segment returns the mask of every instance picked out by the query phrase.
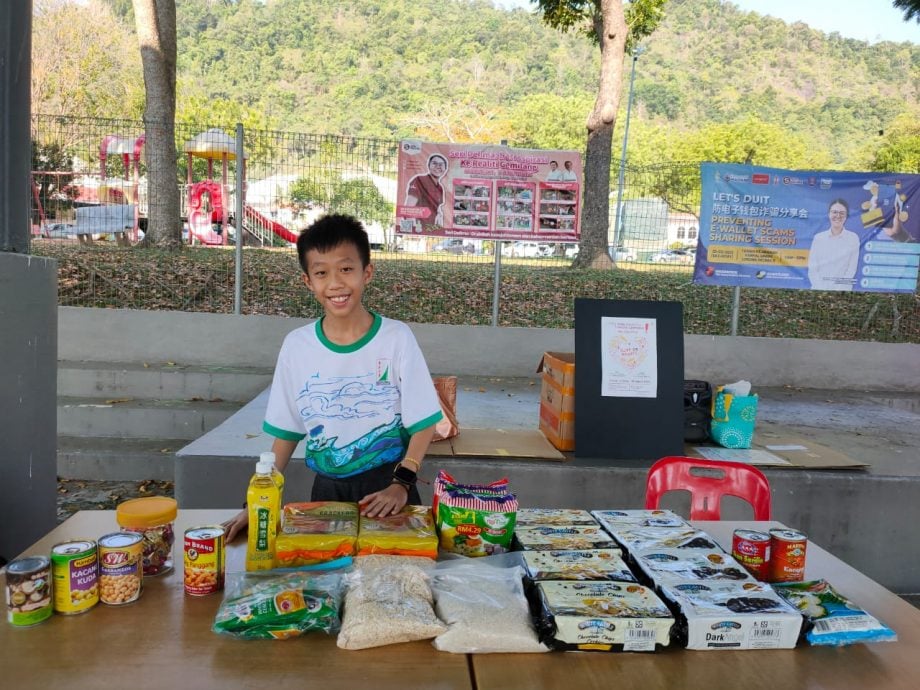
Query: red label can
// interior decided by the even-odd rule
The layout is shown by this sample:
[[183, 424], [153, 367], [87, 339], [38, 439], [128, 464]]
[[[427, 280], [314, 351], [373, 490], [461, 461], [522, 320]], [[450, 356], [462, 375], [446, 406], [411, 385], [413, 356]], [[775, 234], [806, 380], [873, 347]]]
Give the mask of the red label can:
[[733, 532], [732, 556], [752, 574], [757, 579], [761, 581], [767, 581], [769, 573], [771, 538], [768, 533], [744, 529], [738, 529]]
[[771, 555], [768, 582], [799, 582], [804, 580], [806, 556], [807, 538], [805, 534], [799, 531], [790, 529], [772, 529], [770, 533], [771, 544], [770, 542]]
[[224, 537], [223, 528], [218, 526], [187, 529], [184, 536], [184, 588], [186, 594], [194, 596], [204, 596], [220, 591], [224, 586], [225, 563]]

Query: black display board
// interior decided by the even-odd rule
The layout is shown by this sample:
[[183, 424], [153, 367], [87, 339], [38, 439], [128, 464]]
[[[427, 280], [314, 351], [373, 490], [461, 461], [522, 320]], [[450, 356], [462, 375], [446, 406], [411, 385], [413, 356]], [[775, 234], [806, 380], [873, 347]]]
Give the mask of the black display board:
[[[678, 302], [575, 299], [575, 456], [604, 460], [640, 460], [652, 462], [663, 456], [684, 454], [684, 360], [682, 304]], [[616, 397], [602, 395], [602, 320], [606, 317], [621, 319], [654, 319], [656, 335], [653, 343], [647, 343], [649, 353], [653, 347], [657, 355], [657, 386], [653, 397]]]

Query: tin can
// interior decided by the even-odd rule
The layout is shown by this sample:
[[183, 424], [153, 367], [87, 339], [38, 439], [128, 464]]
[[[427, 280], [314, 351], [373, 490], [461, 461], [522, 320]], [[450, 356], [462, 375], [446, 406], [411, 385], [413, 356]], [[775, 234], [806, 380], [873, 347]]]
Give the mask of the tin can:
[[54, 546], [51, 553], [51, 563], [53, 586], [53, 606], [56, 613], [67, 615], [83, 613], [89, 610], [99, 602], [98, 585], [98, 556], [96, 542], [91, 540], [81, 540], [61, 543]]
[[771, 537], [768, 533], [744, 529], [738, 529], [733, 532], [732, 551], [732, 556], [752, 574], [757, 580], [766, 581], [769, 576], [769, 572]]
[[207, 526], [187, 529], [184, 534], [184, 585], [185, 593], [192, 596], [205, 596], [220, 591], [224, 584], [225, 562], [224, 533], [223, 528], [218, 526]]
[[98, 540], [99, 556], [99, 598], [102, 603], [109, 605], [121, 605], [136, 601], [141, 594], [143, 573], [143, 535], [131, 532], [118, 532], [105, 535]]
[[771, 545], [771, 554], [769, 572], [769, 582], [798, 582], [804, 580], [806, 556], [807, 538], [805, 534], [799, 531], [790, 529], [774, 529], [770, 531]]
[[33, 626], [47, 619], [53, 614], [52, 597], [52, 583], [50, 561], [46, 556], [33, 556], [15, 560], [6, 565], [6, 599], [8, 607], [7, 619], [10, 624], [19, 627]]

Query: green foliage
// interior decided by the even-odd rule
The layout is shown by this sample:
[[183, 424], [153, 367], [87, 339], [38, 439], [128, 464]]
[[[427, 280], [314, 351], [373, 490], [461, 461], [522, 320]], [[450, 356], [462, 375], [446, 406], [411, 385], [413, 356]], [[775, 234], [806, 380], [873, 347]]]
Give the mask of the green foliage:
[[871, 170], [876, 171], [913, 173], [920, 173], [920, 118], [920, 113], [916, 112], [912, 114], [906, 113], [895, 120], [889, 130], [885, 132], [882, 145], [876, 150], [874, 158], [871, 163]]

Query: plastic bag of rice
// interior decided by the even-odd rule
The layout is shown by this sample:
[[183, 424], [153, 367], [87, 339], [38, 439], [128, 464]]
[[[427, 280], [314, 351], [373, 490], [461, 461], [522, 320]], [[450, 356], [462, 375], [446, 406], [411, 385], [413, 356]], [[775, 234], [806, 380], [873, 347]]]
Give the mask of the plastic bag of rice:
[[545, 652], [549, 649], [538, 641], [522, 586], [523, 567], [517, 566], [506, 568], [489, 566], [478, 559], [474, 562], [456, 565], [452, 562], [448, 566], [435, 570], [432, 580], [436, 614], [450, 627], [432, 642], [438, 650], [455, 653], [522, 653]]
[[398, 643], [432, 638], [446, 631], [446, 627], [436, 616], [432, 607], [433, 601], [429, 580], [434, 563], [428, 558], [404, 556], [370, 555], [355, 559], [356, 569], [346, 577], [347, 590], [341, 628], [337, 640], [337, 646], [343, 649], [356, 650]]

